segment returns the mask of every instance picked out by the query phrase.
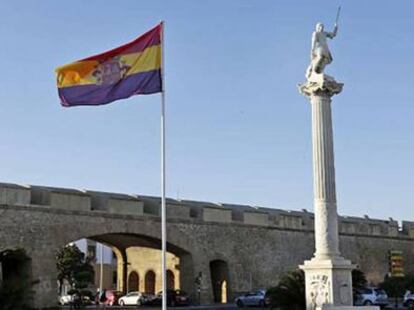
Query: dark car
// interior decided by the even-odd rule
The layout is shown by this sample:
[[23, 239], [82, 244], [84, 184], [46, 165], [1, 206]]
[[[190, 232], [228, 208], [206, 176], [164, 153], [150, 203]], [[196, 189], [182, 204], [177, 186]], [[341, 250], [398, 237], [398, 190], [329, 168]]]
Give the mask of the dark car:
[[[173, 307], [178, 306], [188, 306], [190, 302], [190, 300], [188, 294], [183, 291], [179, 290], [167, 290], [167, 306]], [[160, 306], [162, 303], [162, 292], [159, 292], [154, 299], [150, 300], [145, 304], [147, 305], [156, 306]]]

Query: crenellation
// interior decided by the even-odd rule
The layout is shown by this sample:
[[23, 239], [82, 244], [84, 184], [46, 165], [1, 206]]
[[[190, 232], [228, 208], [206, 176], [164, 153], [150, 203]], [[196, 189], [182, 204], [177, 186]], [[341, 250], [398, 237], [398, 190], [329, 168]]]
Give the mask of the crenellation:
[[90, 197], [86, 195], [80, 194], [67, 194], [59, 192], [50, 192], [50, 206], [53, 208], [58, 208], [70, 210], [91, 211], [91, 204]]
[[144, 204], [143, 211], [145, 215], [149, 215], [160, 216], [161, 214], [161, 200], [159, 197], [149, 196], [143, 196], [139, 195], [138, 198], [144, 202]]
[[267, 213], [255, 211], [247, 211], [247, 210], [243, 212], [244, 219], [244, 223], [246, 224], [264, 226], [269, 226], [269, 214]]
[[[38, 186], [25, 186], [7, 183], [0, 183], [0, 203], [12, 205], [38, 205], [71, 210], [107, 212], [114, 214], [122, 214], [160, 216], [161, 198], [156, 196], [134, 195], [116, 193]], [[282, 228], [297, 230], [314, 230], [314, 214], [304, 209], [300, 211], [292, 211], [253, 206], [190, 200], [179, 200], [167, 198], [167, 218], [213, 222], [235, 223]], [[391, 218], [387, 220], [373, 219], [366, 215], [362, 217], [339, 216], [339, 233], [344, 234], [382, 236], [396, 237], [401, 236], [414, 237], [414, 222], [403, 221], [401, 231], [397, 222]]]
[[221, 206], [219, 205], [214, 203], [201, 201], [187, 200], [179, 200], [180, 204], [189, 208], [189, 215], [191, 219], [202, 221], [204, 220], [204, 209], [205, 207], [210, 208], [208, 207], [214, 208], [218, 208]]
[[72, 210], [89, 211], [91, 210], [91, 200], [89, 196], [83, 191], [75, 189], [60, 188], [39, 186], [30, 186], [31, 195], [30, 202], [31, 204], [36, 205], [49, 206], [53, 208]]
[[308, 216], [302, 212], [293, 211], [289, 211], [277, 209], [263, 208], [259, 208], [259, 210], [269, 213], [269, 222], [272, 224], [270, 225], [282, 228], [286, 228], [290, 229], [301, 230], [305, 228], [304, 221], [304, 217]]
[[176, 218], [189, 219], [190, 217], [190, 212], [191, 208], [189, 206], [182, 204], [178, 201], [174, 201], [174, 202], [167, 203], [166, 210], [166, 214], [167, 218]]
[[50, 192], [45, 190], [44, 189], [43, 187], [31, 186], [30, 187], [30, 194], [31, 192], [30, 199], [30, 204], [33, 205], [51, 206], [50, 197]]
[[398, 222], [393, 222], [395, 223], [390, 223], [388, 227], [388, 235], [391, 236], [398, 236], [399, 232], [399, 229]]
[[356, 234], [384, 236], [399, 236], [399, 231], [398, 222], [392, 219], [386, 220], [372, 219], [367, 216], [362, 217], [364, 218], [352, 217], [343, 217], [345, 216], [339, 218], [340, 230], [343, 233], [352, 234]]
[[91, 206], [92, 210], [102, 211], [114, 214], [124, 214], [139, 215], [143, 215], [144, 211], [144, 202], [133, 196], [125, 194], [91, 191], [85, 191], [90, 196], [91, 202]]
[[134, 196], [125, 194], [105, 192], [93, 191], [85, 191], [86, 194], [90, 196], [91, 202], [91, 211], [99, 211], [112, 213], [117, 214], [125, 214], [142, 215], [144, 203]]
[[280, 214], [279, 219], [279, 226], [286, 228], [299, 229], [303, 229], [303, 226], [302, 217], [297, 215], [285, 214]]
[[202, 209], [198, 208], [190, 208], [190, 218], [198, 220], [202, 220], [202, 218], [203, 214]]
[[248, 222], [246, 222], [245, 216], [245, 212], [254, 212], [258, 209], [248, 205], [240, 205], [224, 203], [220, 203], [219, 206], [226, 208], [231, 209], [232, 213], [232, 221], [236, 222], [240, 222], [250, 224], [252, 224]]
[[30, 203], [30, 189], [27, 187], [15, 184], [7, 183], [0, 183], [0, 204], [19, 205], [29, 205]]
[[232, 221], [237, 222], [245, 222], [244, 212], [239, 210], [232, 209]]
[[232, 210], [219, 207], [215, 207], [209, 206], [203, 208], [203, 220], [207, 222], [214, 222], [231, 223], [232, 221]]
[[373, 235], [381, 235], [382, 233], [381, 226], [377, 224], [368, 224], [369, 226], [369, 233]]
[[404, 221], [402, 223], [402, 229], [401, 234], [402, 234], [406, 235], [410, 237], [414, 237], [414, 222]]

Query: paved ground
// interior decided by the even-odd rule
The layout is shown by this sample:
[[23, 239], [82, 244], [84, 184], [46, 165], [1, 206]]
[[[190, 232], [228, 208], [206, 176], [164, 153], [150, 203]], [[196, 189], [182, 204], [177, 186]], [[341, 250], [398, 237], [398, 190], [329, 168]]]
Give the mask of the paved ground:
[[[222, 305], [218, 304], [220, 305], [207, 305], [199, 306], [177, 307], [171, 308], [169, 309], [184, 310], [194, 309], [205, 310], [213, 309], [216, 310], [233, 310], [238, 308], [234, 304], [230, 304]], [[106, 309], [102, 307], [98, 308], [97, 306], [88, 306], [80, 309], [97, 310], [113, 310], [111, 309], [118, 310], [131, 310], [135, 309], [144, 310], [158, 310], [162, 308], [160, 307], [147, 307], [141, 306], [137, 307], [133, 306], [126, 306], [122, 307], [120, 306], [106, 307]], [[66, 307], [62, 307], [62, 309], [68, 310], [71, 308], [68, 306], [64, 306]], [[258, 309], [260, 308], [255, 308]]]
[[[186, 307], [180, 307], [170, 308], [168, 309], [185, 310], [193, 309], [198, 310], [207, 310], [211, 309], [218, 310], [233, 310], [238, 309], [236, 305], [232, 304], [221, 305], [220, 303], [215, 305], [192, 306]], [[123, 306], [125, 307], [118, 306], [108, 307], [105, 309], [102, 307], [98, 308], [95, 306], [89, 306], [80, 309], [95, 310], [133, 310], [137, 309], [142, 310], [158, 310], [162, 307], [146, 307], [142, 306], [138, 307], [132, 306]], [[398, 308], [390, 306], [385, 309], [388, 310], [401, 310], [407, 308], [400, 306]], [[260, 310], [262, 308], [254, 307], [246, 308], [243, 309]], [[71, 308], [68, 306], [66, 306], [61, 309], [68, 310]]]

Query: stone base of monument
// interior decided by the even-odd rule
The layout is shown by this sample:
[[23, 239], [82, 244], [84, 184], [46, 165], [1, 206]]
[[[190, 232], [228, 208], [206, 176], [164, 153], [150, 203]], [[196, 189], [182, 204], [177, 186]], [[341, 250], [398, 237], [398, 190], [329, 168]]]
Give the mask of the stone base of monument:
[[[311, 260], [307, 261], [299, 267], [305, 272], [305, 277], [307, 310], [322, 309], [354, 309], [353, 305], [352, 290], [352, 282], [351, 271], [356, 267], [350, 261], [338, 256], [331, 258], [316, 257]], [[375, 306], [373, 309], [377, 309]]]

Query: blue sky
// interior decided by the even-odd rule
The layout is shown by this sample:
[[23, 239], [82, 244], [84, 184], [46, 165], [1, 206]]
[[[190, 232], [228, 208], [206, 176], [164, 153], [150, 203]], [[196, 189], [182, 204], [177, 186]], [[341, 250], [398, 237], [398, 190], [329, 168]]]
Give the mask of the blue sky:
[[256, 205], [287, 209], [312, 209], [312, 181], [310, 105], [297, 91], [296, 84], [304, 80], [304, 72], [308, 64], [311, 33], [316, 22], [321, 21], [331, 30], [338, 5], [342, 5], [339, 35], [330, 45], [334, 61], [326, 70], [345, 84], [343, 93], [334, 98], [333, 111], [338, 201], [339, 213], [349, 215], [414, 220], [413, 198], [414, 152], [414, 78], [413, 1], [312, 1], [234, 0], [114, 1], [2, 1], [0, 5], [0, 103], [2, 120], [0, 124], [0, 181], [24, 184], [35, 184], [154, 195], [159, 195], [159, 133], [160, 95], [138, 96], [101, 107], [62, 108], [59, 104], [55, 83], [54, 67], [104, 51], [130, 41], [162, 20], [166, 21], [167, 154], [168, 174], [167, 192], [170, 197]]

